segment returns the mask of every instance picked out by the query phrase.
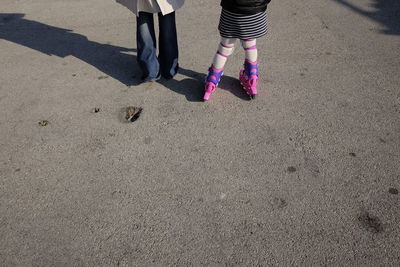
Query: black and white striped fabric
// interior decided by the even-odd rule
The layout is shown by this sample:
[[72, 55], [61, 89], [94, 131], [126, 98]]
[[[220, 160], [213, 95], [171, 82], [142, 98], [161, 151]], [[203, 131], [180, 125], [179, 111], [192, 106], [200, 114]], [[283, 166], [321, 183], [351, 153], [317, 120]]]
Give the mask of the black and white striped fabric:
[[237, 38], [243, 40], [247, 40], [259, 38], [267, 34], [268, 29], [267, 22], [267, 15], [266, 11], [258, 13], [253, 15], [239, 14], [233, 13], [224, 9], [222, 9], [220, 20], [218, 28], [222, 37], [227, 38]]

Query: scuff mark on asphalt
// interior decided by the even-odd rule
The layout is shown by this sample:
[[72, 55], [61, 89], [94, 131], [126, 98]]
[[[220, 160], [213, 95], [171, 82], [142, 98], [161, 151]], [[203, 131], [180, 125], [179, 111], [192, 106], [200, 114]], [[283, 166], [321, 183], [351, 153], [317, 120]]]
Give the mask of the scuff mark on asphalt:
[[364, 210], [364, 211], [360, 212], [362, 213], [358, 216], [358, 220], [363, 228], [368, 231], [374, 233], [380, 233], [384, 231], [383, 226], [380, 219], [378, 217], [374, 216], [373, 216], [368, 212]]

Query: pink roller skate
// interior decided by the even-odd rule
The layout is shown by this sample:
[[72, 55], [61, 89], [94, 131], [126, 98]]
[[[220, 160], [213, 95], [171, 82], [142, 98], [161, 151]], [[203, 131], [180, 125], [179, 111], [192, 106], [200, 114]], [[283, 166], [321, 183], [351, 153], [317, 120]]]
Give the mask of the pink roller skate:
[[223, 69], [217, 69], [212, 66], [209, 69], [209, 73], [206, 78], [205, 85], [205, 93], [203, 98], [204, 100], [205, 101], [209, 100], [211, 94], [214, 92], [217, 87], [223, 73]]
[[258, 81], [258, 75], [259, 77], [258, 70], [258, 62], [253, 62], [246, 60], [244, 64], [244, 69], [240, 71], [239, 79], [244, 89], [251, 99], [254, 99], [257, 94], [257, 88], [256, 88]]

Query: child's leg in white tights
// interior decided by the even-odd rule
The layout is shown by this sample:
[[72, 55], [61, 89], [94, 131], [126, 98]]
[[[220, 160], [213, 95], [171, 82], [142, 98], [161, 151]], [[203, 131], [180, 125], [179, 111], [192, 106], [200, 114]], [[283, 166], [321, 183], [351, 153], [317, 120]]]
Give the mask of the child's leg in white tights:
[[229, 57], [233, 52], [236, 39], [226, 38], [222, 37], [219, 45], [218, 50], [214, 57], [213, 62], [212, 64], [214, 68], [219, 70], [224, 68], [226, 62]]
[[245, 51], [245, 59], [251, 62], [257, 62], [258, 56], [258, 54], [256, 44], [256, 39], [252, 39], [250, 40], [241, 40], [242, 45]]

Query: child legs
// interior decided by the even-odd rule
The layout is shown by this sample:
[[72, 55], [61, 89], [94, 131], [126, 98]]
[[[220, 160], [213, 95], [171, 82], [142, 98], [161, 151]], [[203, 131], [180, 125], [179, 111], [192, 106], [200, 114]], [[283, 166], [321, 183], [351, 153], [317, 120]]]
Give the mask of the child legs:
[[244, 88], [249, 96], [253, 99], [257, 94], [257, 86], [259, 74], [258, 71], [258, 58], [256, 43], [256, 39], [249, 40], [242, 40], [242, 45], [245, 51], [245, 56], [244, 69], [240, 70], [239, 79]]
[[[206, 79], [205, 88], [204, 100], [208, 100], [211, 94], [216, 88], [221, 78], [223, 71], [225, 65], [227, 60], [233, 53], [234, 47], [236, 40], [235, 38], [224, 38], [222, 37], [216, 53], [214, 57], [213, 62]], [[254, 98], [257, 93], [257, 89], [256, 87], [258, 80], [258, 66], [257, 62], [258, 58], [258, 54], [256, 44], [256, 39], [251, 39], [249, 40], [241, 40], [241, 43], [244, 49], [245, 53], [245, 58], [244, 69], [240, 71], [239, 79], [242, 84], [244, 88], [251, 98]]]
[[236, 39], [230, 38], [224, 38], [222, 37], [216, 53], [213, 60], [211, 67], [209, 68], [209, 72], [206, 78], [205, 87], [205, 93], [203, 99], [208, 100], [211, 94], [216, 88], [221, 78], [225, 64], [228, 58], [233, 52]]
[[249, 40], [241, 40], [241, 43], [245, 51], [245, 59], [251, 62], [257, 62], [258, 56], [258, 54], [256, 44], [256, 39], [251, 39]]
[[[224, 38], [222, 37], [216, 53], [214, 57], [212, 66], [216, 69], [223, 69], [225, 65], [228, 58], [232, 55], [236, 41], [236, 38]], [[242, 46], [245, 52], [245, 59], [251, 62], [257, 62], [258, 58], [258, 53], [256, 43], [256, 39], [251, 39], [249, 40], [241, 40]]]
[[226, 62], [230, 55], [232, 55], [234, 48], [236, 40], [237, 39], [231, 38], [224, 38], [222, 37], [216, 53], [214, 57], [212, 65], [214, 68], [219, 70], [224, 68]]

